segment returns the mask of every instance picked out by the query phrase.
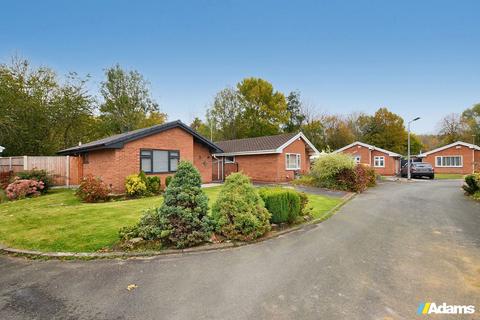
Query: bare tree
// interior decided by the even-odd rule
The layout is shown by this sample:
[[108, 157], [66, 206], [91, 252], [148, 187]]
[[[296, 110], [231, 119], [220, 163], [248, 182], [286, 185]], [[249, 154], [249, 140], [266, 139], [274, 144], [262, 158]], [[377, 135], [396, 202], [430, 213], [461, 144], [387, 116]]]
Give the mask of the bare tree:
[[444, 143], [449, 144], [447, 143], [452, 143], [456, 141], [465, 139], [468, 129], [467, 125], [460, 115], [455, 113], [451, 113], [443, 118], [438, 125], [438, 133]]

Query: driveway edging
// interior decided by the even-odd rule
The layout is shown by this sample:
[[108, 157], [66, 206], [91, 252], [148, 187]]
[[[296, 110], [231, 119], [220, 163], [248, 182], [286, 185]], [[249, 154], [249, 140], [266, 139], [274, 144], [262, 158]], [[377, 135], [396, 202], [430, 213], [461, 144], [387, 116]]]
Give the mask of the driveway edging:
[[318, 224], [330, 218], [338, 210], [357, 195], [356, 193], [349, 193], [341, 199], [344, 200], [325, 213], [323, 217], [309, 221], [293, 227], [286, 229], [250, 242], [226, 242], [215, 244], [210, 244], [183, 249], [169, 249], [158, 251], [146, 251], [136, 252], [126, 251], [104, 252], [45, 252], [32, 250], [12, 248], [0, 243], [0, 252], [6, 254], [23, 256], [29, 258], [62, 259], [105, 259], [124, 258], [147, 257], [185, 254], [212, 251], [245, 246], [262, 242], [296, 231], [306, 228], [308, 226]]

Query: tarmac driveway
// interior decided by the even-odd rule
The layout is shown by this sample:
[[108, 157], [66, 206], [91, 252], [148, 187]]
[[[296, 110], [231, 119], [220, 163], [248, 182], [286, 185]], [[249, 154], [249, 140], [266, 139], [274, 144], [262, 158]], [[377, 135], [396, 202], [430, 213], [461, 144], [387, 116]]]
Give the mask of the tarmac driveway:
[[[420, 302], [430, 302], [454, 304], [476, 304], [477, 313], [465, 319], [480, 318], [480, 204], [464, 198], [458, 181], [432, 181], [408, 183], [385, 183], [358, 196], [347, 204], [332, 218], [320, 224], [261, 243], [239, 248], [212, 252], [135, 260], [59, 261], [36, 261], [0, 256], [0, 319], [414, 319]], [[129, 284], [136, 284], [137, 288], [127, 291]], [[430, 316], [418, 316], [423, 320]]]

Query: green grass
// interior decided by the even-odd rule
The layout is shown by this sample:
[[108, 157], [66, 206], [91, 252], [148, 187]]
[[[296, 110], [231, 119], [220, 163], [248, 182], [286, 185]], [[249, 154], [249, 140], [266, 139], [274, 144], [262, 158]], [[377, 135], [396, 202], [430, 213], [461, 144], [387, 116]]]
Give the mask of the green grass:
[[462, 174], [453, 174], [439, 173], [435, 173], [435, 179], [464, 179], [464, 175]]
[[[89, 204], [80, 202], [75, 196], [73, 190], [57, 189], [44, 196], [5, 203], [0, 203], [0, 242], [11, 247], [43, 251], [93, 252], [114, 245], [118, 240], [118, 230], [124, 226], [134, 225], [140, 218], [143, 210], [160, 205], [164, 199], [160, 196], [131, 200]], [[314, 218], [322, 218], [332, 208], [342, 200], [328, 197], [309, 194], [309, 201]], [[204, 188], [209, 198], [210, 207], [218, 195], [221, 187]]]

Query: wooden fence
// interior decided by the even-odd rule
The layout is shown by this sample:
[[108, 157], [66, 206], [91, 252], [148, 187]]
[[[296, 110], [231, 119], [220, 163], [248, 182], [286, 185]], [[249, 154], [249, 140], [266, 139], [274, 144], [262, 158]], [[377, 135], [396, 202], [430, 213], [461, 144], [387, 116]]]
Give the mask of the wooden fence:
[[13, 157], [0, 157], [0, 171], [12, 171], [15, 173], [35, 169], [46, 170], [53, 180], [54, 185], [61, 186], [67, 186], [80, 184], [79, 183], [78, 157], [62, 156], [17, 156]]

